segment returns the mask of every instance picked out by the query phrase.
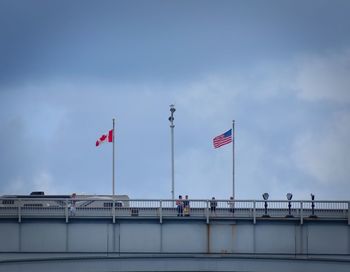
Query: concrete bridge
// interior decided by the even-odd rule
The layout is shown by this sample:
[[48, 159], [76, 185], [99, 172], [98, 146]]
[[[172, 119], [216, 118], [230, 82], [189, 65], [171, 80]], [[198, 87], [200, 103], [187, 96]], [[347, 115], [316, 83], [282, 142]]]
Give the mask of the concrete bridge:
[[108, 201], [104, 198], [90, 198], [75, 200], [75, 210], [71, 209], [72, 199], [16, 199], [10, 202], [8, 198], [0, 199], [0, 249], [0, 271], [184, 271], [331, 271], [350, 271], [350, 224], [349, 201], [274, 201], [236, 201], [218, 200], [215, 210], [211, 209], [210, 200], [190, 200], [189, 216], [178, 216], [178, 210], [175, 203], [169, 200], [129, 200], [120, 205], [117, 200]]

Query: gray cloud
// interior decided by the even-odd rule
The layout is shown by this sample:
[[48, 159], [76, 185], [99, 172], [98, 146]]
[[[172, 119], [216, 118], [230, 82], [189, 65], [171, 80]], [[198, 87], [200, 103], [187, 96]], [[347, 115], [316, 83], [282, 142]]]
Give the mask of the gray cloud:
[[328, 54], [320, 56], [315, 55], [305, 58], [300, 65], [297, 77], [296, 88], [298, 88], [300, 98], [312, 101], [319, 100], [325, 100], [349, 104], [350, 100], [350, 50], [345, 50], [347, 51]]
[[269, 6], [256, 1], [247, 3], [243, 1], [223, 1], [219, 3], [212, 1], [186, 1], [177, 3], [160, 1], [137, 2], [107, 1], [100, 3], [93, 1], [70, 1], [50, 2], [38, 1], [1, 1], [0, 6], [0, 32], [2, 36], [0, 71], [0, 85], [5, 86], [12, 84], [20, 84], [50, 78], [86, 79], [93, 78], [107, 79], [157, 81], [161, 80], [177, 82], [210, 73], [214, 70], [218, 72], [234, 67], [248, 71], [257, 59], [287, 58], [302, 50], [308, 52], [321, 51], [327, 48], [342, 48], [349, 43], [349, 23], [347, 11], [349, 7], [349, 1], [337, 1], [331, 4], [319, 0], [316, 13], [314, 3], [302, 1], [270, 1]]
[[[273, 198], [283, 198], [287, 191], [295, 192], [296, 198], [306, 198], [311, 191], [325, 198], [341, 198], [349, 188], [347, 168], [348, 124], [348, 60], [349, 37], [348, 1], [338, 1], [331, 4], [327, 1], [319, 1], [315, 13], [315, 2], [272, 2], [268, 5], [257, 2], [224, 1], [219, 3], [209, 1], [159, 2], [93, 2], [1, 1], [0, 6], [0, 31], [2, 39], [0, 46], [0, 193], [28, 193], [32, 190], [41, 188], [51, 193], [109, 193], [111, 188], [111, 145], [105, 145], [97, 150], [94, 145], [96, 139], [111, 128], [111, 117], [117, 117], [117, 193], [126, 193], [134, 197], [170, 197], [169, 103], [176, 103], [176, 191], [196, 197], [228, 197], [231, 193], [231, 145], [213, 151], [211, 144], [212, 138], [230, 127], [232, 119], [236, 119], [237, 128], [236, 143], [237, 197], [242, 198], [256, 198], [268, 190]], [[335, 124], [327, 131], [325, 124]], [[324, 136], [320, 139], [320, 127]]]
[[350, 142], [349, 138], [350, 132], [350, 111], [333, 114], [332, 118], [326, 122], [316, 130], [304, 133], [298, 137], [295, 144], [294, 157], [296, 165], [308, 174], [318, 182], [336, 186], [349, 185], [349, 175], [348, 171], [350, 164]]

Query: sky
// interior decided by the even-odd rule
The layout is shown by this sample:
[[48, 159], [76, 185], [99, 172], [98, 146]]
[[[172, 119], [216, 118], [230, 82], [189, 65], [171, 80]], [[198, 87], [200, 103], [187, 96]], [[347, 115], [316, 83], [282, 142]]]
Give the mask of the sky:
[[346, 0], [302, 0], [195, 1], [191, 0], [165, 1], [92, 1], [0, 0], [0, 194], [28, 194], [32, 191], [41, 190], [48, 194], [112, 194], [112, 144], [108, 143], [96, 148], [95, 141], [112, 128], [112, 118], [116, 119], [115, 166], [117, 194], [125, 194], [134, 199], [171, 199], [171, 159], [169, 105], [175, 103], [175, 195], [187, 194], [194, 199], [228, 199], [232, 194], [232, 143], [215, 150], [212, 143], [213, 138], [231, 128], [235, 119], [235, 199], [261, 199], [264, 192], [268, 192], [271, 199], [285, 199], [288, 192], [293, 193], [293, 199], [310, 199], [310, 193], [316, 194], [316, 199], [335, 200], [349, 200], [350, 178], [350, 2]]

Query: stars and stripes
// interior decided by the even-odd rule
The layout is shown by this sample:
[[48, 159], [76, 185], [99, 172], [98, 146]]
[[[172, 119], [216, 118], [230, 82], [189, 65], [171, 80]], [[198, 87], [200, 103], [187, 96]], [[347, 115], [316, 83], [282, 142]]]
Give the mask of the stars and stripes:
[[220, 135], [215, 137], [213, 140], [213, 142], [214, 148], [218, 148], [224, 145], [228, 144], [232, 142], [232, 129], [231, 129]]

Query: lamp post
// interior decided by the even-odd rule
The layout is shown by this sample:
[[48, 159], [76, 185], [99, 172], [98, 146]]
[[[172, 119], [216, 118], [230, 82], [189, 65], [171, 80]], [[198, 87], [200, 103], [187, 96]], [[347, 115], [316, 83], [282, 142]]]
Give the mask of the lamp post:
[[265, 211], [264, 215], [261, 217], [270, 217], [267, 213], [267, 208], [268, 206], [267, 201], [269, 197], [269, 194], [267, 193], [265, 193], [261, 196], [263, 196], [263, 198], [265, 201], [264, 205]]
[[287, 196], [288, 204], [288, 215], [285, 216], [287, 217], [294, 217], [291, 213], [291, 202], [293, 195], [291, 193], [287, 193], [286, 198]]
[[170, 112], [171, 114], [169, 118], [167, 119], [170, 121], [171, 135], [171, 162], [172, 172], [171, 177], [172, 175], [172, 185], [171, 190], [173, 206], [174, 204], [174, 185], [175, 181], [174, 180], [174, 128], [175, 126], [173, 122], [174, 122], [174, 113], [176, 110], [174, 104], [171, 104], [170, 107]]

